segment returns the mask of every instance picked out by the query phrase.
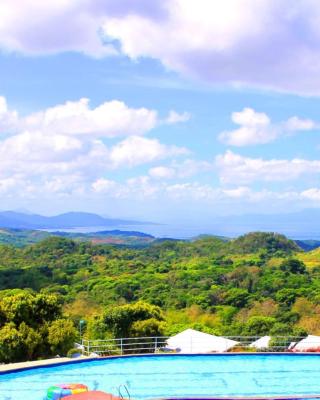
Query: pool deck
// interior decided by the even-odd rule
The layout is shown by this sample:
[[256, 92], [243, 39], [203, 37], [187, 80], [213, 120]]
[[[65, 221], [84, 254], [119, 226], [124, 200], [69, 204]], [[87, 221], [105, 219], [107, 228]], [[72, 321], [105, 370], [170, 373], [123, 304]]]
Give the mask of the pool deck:
[[0, 372], [7, 372], [15, 370], [20, 369], [45, 366], [71, 362], [75, 363], [73, 361], [78, 360], [89, 359], [93, 357], [82, 356], [75, 358], [73, 358], [63, 357], [33, 361], [14, 363], [4, 364], [0, 364]]

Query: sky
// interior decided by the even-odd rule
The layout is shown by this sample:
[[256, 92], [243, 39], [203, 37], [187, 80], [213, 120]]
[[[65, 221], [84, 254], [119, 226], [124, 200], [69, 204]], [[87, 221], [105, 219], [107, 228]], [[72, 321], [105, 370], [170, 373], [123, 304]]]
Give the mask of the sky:
[[320, 4], [318, 0], [151, 0], [56, 0], [50, 3], [39, 0], [0, 0], [0, 189], [1, 209], [27, 210], [48, 215], [69, 211], [89, 211], [108, 216], [159, 222], [181, 222], [205, 223], [217, 216], [250, 213], [286, 213], [320, 206], [320, 114]]

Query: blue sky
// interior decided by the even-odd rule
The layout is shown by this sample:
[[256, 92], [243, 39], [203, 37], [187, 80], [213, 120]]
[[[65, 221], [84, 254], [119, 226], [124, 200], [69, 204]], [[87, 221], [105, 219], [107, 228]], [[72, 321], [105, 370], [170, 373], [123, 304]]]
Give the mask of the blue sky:
[[27, 209], [47, 215], [71, 210], [93, 211], [106, 215], [164, 222], [172, 221], [204, 223], [218, 215], [253, 213], [290, 212], [320, 205], [319, 77], [320, 63], [320, 4], [316, 1], [256, 0], [153, 0], [89, 0], [62, 0], [49, 4], [38, 0], [12, 1], [0, 5], [0, 192], [2, 209]]

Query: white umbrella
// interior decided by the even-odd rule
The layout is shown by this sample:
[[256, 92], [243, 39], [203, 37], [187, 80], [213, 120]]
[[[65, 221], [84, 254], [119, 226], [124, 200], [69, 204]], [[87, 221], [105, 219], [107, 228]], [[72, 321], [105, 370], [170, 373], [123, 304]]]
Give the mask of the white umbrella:
[[220, 352], [224, 352], [235, 346], [238, 342], [228, 339], [205, 333], [191, 329], [188, 329], [168, 339], [167, 343], [170, 348], [180, 352], [181, 353], [201, 353]]
[[264, 336], [255, 341], [250, 344], [249, 347], [253, 348], [260, 349], [268, 348], [271, 338], [270, 336]]
[[308, 336], [300, 341], [294, 346], [293, 351], [302, 351], [300, 352], [306, 351], [304, 352], [317, 350], [320, 351], [320, 336], [310, 335], [308, 335]]

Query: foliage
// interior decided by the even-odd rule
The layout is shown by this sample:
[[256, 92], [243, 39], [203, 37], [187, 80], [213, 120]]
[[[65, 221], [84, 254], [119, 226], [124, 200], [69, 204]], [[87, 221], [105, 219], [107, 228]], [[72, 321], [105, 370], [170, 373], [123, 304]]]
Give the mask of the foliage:
[[81, 242], [106, 243], [120, 245], [144, 247], [149, 244], [157, 241], [153, 236], [133, 231], [125, 231], [115, 230], [92, 233], [58, 232], [51, 233], [46, 231], [26, 229], [0, 228], [0, 244], [13, 245], [18, 247], [22, 247], [42, 241], [45, 239], [55, 236], [72, 239]]
[[51, 350], [52, 354], [59, 354], [66, 355], [68, 351], [72, 348], [75, 341], [78, 335], [78, 333], [75, 328], [72, 321], [64, 319], [58, 319], [60, 320], [53, 321], [48, 328], [48, 336], [47, 340]]
[[302, 274], [306, 273], [306, 269], [305, 264], [301, 260], [293, 258], [289, 258], [291, 259], [284, 260], [280, 266], [280, 269], [294, 274]]
[[236, 252], [245, 254], [248, 253], [253, 253], [261, 251], [263, 249], [269, 254], [274, 254], [278, 252], [282, 252], [285, 254], [290, 254], [293, 252], [301, 251], [301, 248], [294, 242], [288, 239], [283, 235], [271, 232], [270, 233], [258, 232], [254, 232], [241, 236], [229, 244], [231, 244], [231, 250]]
[[77, 241], [62, 237], [46, 239], [42, 242], [21, 248], [0, 245], [0, 361], [8, 361], [49, 356], [58, 352], [62, 354], [70, 349], [62, 347], [62, 339], [67, 341], [69, 346], [81, 319], [87, 321], [83, 331], [84, 337], [92, 339], [135, 336], [171, 335], [187, 328], [193, 328], [220, 335], [273, 335], [292, 334], [298, 330], [312, 334], [320, 334], [320, 249], [305, 253], [293, 242], [279, 234], [255, 232], [230, 241], [214, 237], [202, 237], [190, 242], [161, 240], [144, 247], [116, 246]]
[[132, 323], [130, 335], [138, 337], [147, 337], [162, 336], [164, 332], [165, 328], [165, 326], [163, 322], [158, 320], [155, 318], [151, 318], [144, 320], [139, 320]]
[[42, 293], [37, 294], [30, 291], [16, 290], [0, 292], [0, 362], [10, 362], [28, 360], [44, 356], [50, 356], [58, 352], [62, 354], [65, 350], [65, 344], [68, 350], [72, 345], [77, 333], [73, 327], [73, 321], [63, 320], [65, 326], [59, 326], [61, 316], [61, 306], [56, 296], [50, 294], [46, 295]]
[[249, 319], [246, 325], [245, 331], [248, 336], [261, 336], [268, 335], [276, 323], [276, 319], [272, 317], [256, 316], [254, 316]]
[[[141, 301], [134, 304], [131, 304], [110, 308], [104, 313], [104, 322], [106, 326], [112, 333], [116, 337], [124, 337], [139, 336], [139, 334], [145, 332], [147, 336], [153, 336], [154, 332], [160, 334], [162, 330], [160, 323], [163, 319], [163, 314], [160, 308]], [[146, 333], [149, 332], [149, 335]]]
[[23, 341], [22, 336], [16, 327], [14, 323], [9, 323], [5, 325], [0, 329], [0, 359], [2, 362], [21, 361], [23, 358]]

